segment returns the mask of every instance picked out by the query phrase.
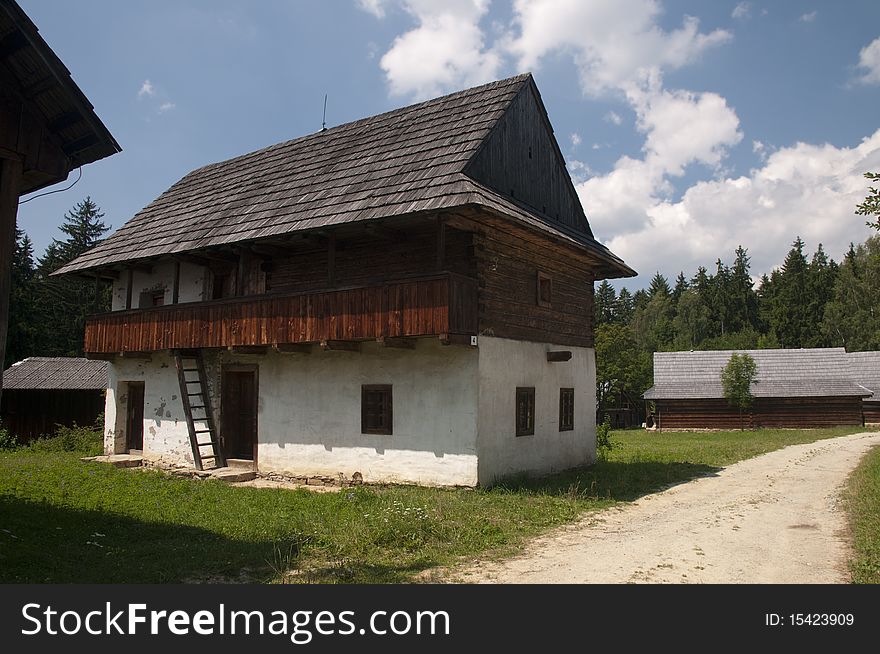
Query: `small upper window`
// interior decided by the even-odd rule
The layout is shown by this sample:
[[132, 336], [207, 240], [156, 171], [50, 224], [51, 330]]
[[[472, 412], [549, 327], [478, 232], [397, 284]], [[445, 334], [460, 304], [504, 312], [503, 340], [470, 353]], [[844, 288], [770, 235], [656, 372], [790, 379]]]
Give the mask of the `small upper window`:
[[382, 434], [389, 435], [393, 433], [392, 392], [392, 385], [362, 385], [362, 433], [369, 434]]
[[520, 436], [533, 435], [535, 431], [535, 387], [516, 387], [516, 436]]
[[139, 308], [149, 308], [164, 305], [165, 289], [155, 289], [153, 290], [145, 291], [140, 294], [139, 304]]
[[228, 285], [229, 275], [227, 274], [214, 272], [212, 280], [212, 299], [221, 299], [226, 297], [226, 286]]
[[537, 277], [537, 304], [543, 307], [547, 307], [551, 306], [552, 300], [552, 280], [550, 276], [538, 270]]
[[574, 388], [560, 388], [559, 413], [559, 431], [568, 431], [574, 429]]

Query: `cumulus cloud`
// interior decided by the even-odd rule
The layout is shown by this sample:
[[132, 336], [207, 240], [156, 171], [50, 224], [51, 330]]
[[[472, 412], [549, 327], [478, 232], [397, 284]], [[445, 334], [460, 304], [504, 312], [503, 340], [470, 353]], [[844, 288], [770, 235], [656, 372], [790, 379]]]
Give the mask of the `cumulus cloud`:
[[153, 85], [149, 79], [146, 79], [142, 84], [140, 89], [138, 92], [138, 98], [142, 98], [146, 96], [151, 96], [155, 95], [155, 90]]
[[479, 23], [488, 10], [489, 0], [449, 0], [439, 3], [428, 0], [402, 0], [402, 5], [417, 22], [417, 27], [397, 37], [382, 58], [380, 64], [385, 73], [392, 95], [408, 95], [416, 99], [423, 99], [438, 95], [445, 91], [474, 85], [495, 79], [501, 64], [501, 55], [484, 45], [484, 35]]
[[745, 20], [751, 17], [751, 2], [739, 2], [734, 8], [730, 16], [735, 19]]
[[576, 132], [575, 132], [570, 135], [570, 137], [571, 143], [573, 147], [576, 147], [580, 145], [582, 141], [580, 134]]
[[868, 84], [876, 84], [880, 83], [880, 37], [879, 37], [860, 50], [858, 68], [863, 71], [859, 81]]
[[176, 104], [170, 101], [166, 101], [159, 106], [157, 111], [161, 114], [161, 113], [165, 113], [175, 108]]
[[385, 7], [386, 3], [385, 0], [357, 0], [357, 5], [365, 11], [372, 14], [378, 18], [384, 18], [385, 14]]
[[702, 181], [690, 186], [677, 202], [660, 196], [648, 181], [652, 173], [649, 162], [622, 158], [612, 172], [576, 186], [595, 233], [638, 271], [660, 270], [674, 276], [681, 269], [692, 271], [721, 255], [730, 255], [739, 243], [749, 248], [755, 274], [767, 272], [780, 263], [795, 235], [801, 235], [812, 249], [822, 242], [830, 254], [839, 260], [851, 240], [861, 240], [869, 234], [853, 214], [855, 205], [864, 198], [866, 188], [862, 172], [880, 167], [880, 129], [853, 148], [799, 143], [770, 153], [765, 163], [745, 176]]
[[730, 33], [721, 29], [706, 33], [699, 32], [699, 19], [685, 15], [681, 28], [666, 32], [656, 23], [662, 8], [656, 0], [605, 0], [586, 3], [573, 0], [516, 0], [514, 6], [516, 31], [506, 44], [506, 49], [516, 56], [520, 69], [535, 69], [546, 55], [561, 50], [571, 52], [580, 71], [582, 88], [594, 94], [610, 90], [627, 89], [657, 77], [662, 70], [679, 68], [699, 57], [705, 50], [730, 40]]

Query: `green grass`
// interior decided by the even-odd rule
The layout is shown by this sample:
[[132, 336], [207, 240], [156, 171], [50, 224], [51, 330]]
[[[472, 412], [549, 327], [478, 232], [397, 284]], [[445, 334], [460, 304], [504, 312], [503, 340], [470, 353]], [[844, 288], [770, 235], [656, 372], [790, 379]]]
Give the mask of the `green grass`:
[[79, 462], [79, 453], [29, 447], [0, 453], [0, 582], [167, 582], [221, 580], [333, 582], [405, 582], [420, 572], [480, 554], [508, 554], [519, 550], [527, 538], [618, 501], [629, 501], [664, 487], [716, 472], [719, 466], [780, 447], [859, 431], [854, 429], [829, 430], [689, 433], [614, 432], [616, 446], [606, 462], [543, 479], [511, 478], [489, 490], [363, 487], [328, 493], [235, 487], [216, 482], [178, 479], [156, 471], [118, 470], [104, 464]]
[[854, 556], [851, 566], [853, 582], [861, 584], [880, 584], [880, 448], [875, 448], [863, 460], [851, 476], [848, 483], [847, 502], [853, 538]]

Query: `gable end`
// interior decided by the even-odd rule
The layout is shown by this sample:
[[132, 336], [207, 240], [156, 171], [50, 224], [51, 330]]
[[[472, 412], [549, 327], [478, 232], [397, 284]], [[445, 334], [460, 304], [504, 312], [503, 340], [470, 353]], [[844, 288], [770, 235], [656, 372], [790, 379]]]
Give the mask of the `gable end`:
[[526, 205], [549, 222], [558, 224], [592, 237], [592, 233], [567, 169], [539, 94], [533, 80], [523, 87], [493, 128], [479, 150], [466, 166], [464, 173], [476, 181], [517, 202]]

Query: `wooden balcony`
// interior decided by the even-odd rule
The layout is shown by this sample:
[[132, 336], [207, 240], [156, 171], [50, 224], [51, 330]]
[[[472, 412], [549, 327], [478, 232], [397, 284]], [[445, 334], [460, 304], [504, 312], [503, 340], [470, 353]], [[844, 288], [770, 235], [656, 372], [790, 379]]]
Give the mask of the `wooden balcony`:
[[271, 346], [287, 344], [369, 340], [384, 338], [477, 334], [477, 280], [450, 273], [442, 273], [432, 276], [409, 279], [368, 286], [279, 295], [272, 294], [107, 313], [88, 317], [85, 329], [85, 353], [93, 355], [178, 349]]

